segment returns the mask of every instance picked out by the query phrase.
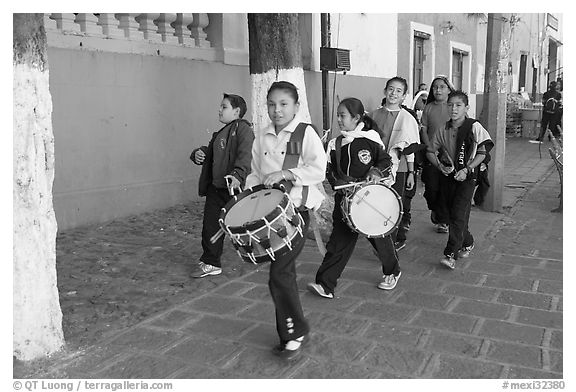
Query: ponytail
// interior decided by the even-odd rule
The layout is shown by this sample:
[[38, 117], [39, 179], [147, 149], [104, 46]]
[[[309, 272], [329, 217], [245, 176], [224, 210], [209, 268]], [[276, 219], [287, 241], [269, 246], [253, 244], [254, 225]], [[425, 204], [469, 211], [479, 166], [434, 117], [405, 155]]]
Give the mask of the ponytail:
[[374, 130], [379, 134], [382, 139], [383, 135], [383, 134], [374, 120], [369, 116], [365, 113], [361, 116], [361, 120], [364, 124], [363, 131]]

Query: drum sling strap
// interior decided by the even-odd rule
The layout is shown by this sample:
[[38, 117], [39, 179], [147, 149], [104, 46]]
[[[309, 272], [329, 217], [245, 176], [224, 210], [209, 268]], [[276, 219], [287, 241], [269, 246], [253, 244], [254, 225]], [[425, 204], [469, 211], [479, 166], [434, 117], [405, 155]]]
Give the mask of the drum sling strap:
[[[299, 123], [294, 132], [293, 132], [287, 145], [286, 153], [282, 168], [282, 170], [292, 169], [297, 167], [301, 152], [302, 152], [302, 147], [305, 131], [308, 125], [313, 126], [312, 124], [303, 123]], [[314, 210], [310, 214], [310, 222], [318, 249], [323, 257], [326, 253], [326, 249], [323, 243], [316, 220]], [[309, 186], [303, 186], [302, 193], [302, 200], [300, 208], [302, 209], [306, 209], [305, 204], [307, 200], [309, 191]], [[293, 185], [291, 181], [282, 181], [288, 193]]]
[[[286, 153], [283, 164], [282, 170], [292, 169], [297, 167], [302, 149], [303, 140], [306, 128], [310, 124], [304, 123], [299, 123], [295, 130], [291, 135], [289, 142], [287, 144]], [[301, 208], [305, 208], [305, 204], [307, 200], [309, 191], [309, 186], [303, 186]], [[289, 193], [294, 184], [290, 181], [282, 181], [282, 183], [285, 187], [288, 193]]]
[[340, 178], [341, 179], [348, 182], [352, 182], [357, 181], [356, 179], [344, 173], [341, 168], [341, 152], [343, 136], [341, 135], [336, 138], [335, 147], [335, 156], [336, 160], [335, 164], [336, 170], [337, 173]]

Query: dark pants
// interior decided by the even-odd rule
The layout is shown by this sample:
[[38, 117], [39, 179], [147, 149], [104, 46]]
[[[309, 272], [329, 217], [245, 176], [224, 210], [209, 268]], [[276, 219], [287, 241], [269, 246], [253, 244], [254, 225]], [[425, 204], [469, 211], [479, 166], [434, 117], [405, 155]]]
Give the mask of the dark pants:
[[[333, 213], [333, 227], [331, 235], [326, 247], [327, 252], [319, 269], [317, 272], [315, 281], [323, 287], [326, 292], [330, 293], [334, 293], [337, 282], [349, 260], [355, 247], [359, 234], [351, 229], [343, 219], [343, 214], [341, 209], [342, 193], [335, 193], [335, 201]], [[382, 265], [382, 270], [384, 275], [398, 275], [400, 271], [397, 255], [391, 235], [381, 238], [368, 238], [368, 240], [377, 252]]]
[[[403, 204], [404, 200], [404, 197], [406, 185], [407, 172], [397, 172], [396, 175], [395, 182], [392, 186], [392, 188], [398, 193]], [[397, 241], [398, 229], [397, 227], [391, 234], [393, 242]]]
[[[403, 197], [402, 196], [403, 212], [402, 219], [397, 232], [396, 241], [406, 241], [406, 235], [409, 230], [411, 223], [411, 204], [412, 200], [416, 193], [417, 183], [417, 177], [415, 172], [414, 174], [414, 184], [411, 190], [405, 189]], [[406, 178], [407, 181], [407, 175]]]
[[428, 209], [433, 213], [434, 217], [433, 223], [448, 223], [448, 217], [445, 213], [443, 208], [440, 205], [440, 178], [445, 176], [441, 172], [430, 163], [426, 163], [423, 167], [422, 172], [422, 181], [425, 187], [424, 195], [423, 195], [426, 201]]
[[[277, 331], [282, 344], [305, 335], [309, 332], [309, 326], [304, 316], [300, 300], [297, 283], [296, 267], [295, 263], [305, 244], [305, 240], [286, 254], [271, 262], [269, 276], [269, 288], [275, 306], [276, 322]], [[301, 214], [304, 220], [303, 235], [306, 238], [310, 220], [308, 211], [302, 211]]]
[[541, 124], [541, 128], [540, 133], [537, 140], [542, 141], [548, 127], [552, 133], [556, 138], [560, 138], [560, 132], [557, 128], [557, 125], [560, 125], [560, 119], [561, 117], [558, 112], [553, 114], [544, 112], [542, 115]]
[[442, 207], [445, 213], [449, 218], [449, 235], [447, 244], [444, 250], [444, 255], [452, 255], [458, 259], [458, 252], [461, 248], [472, 245], [474, 241], [473, 237], [468, 228], [472, 197], [475, 186], [475, 180], [471, 179], [463, 181], [456, 181], [452, 175], [446, 176], [442, 175], [440, 179]]
[[222, 209], [231, 198], [227, 189], [219, 189], [210, 184], [207, 188], [204, 210], [202, 234], [202, 243], [203, 253], [200, 259], [202, 262], [221, 268], [221, 257], [223, 250], [223, 243], [225, 236], [221, 236], [215, 243], [211, 243], [210, 239], [220, 228], [218, 221]]

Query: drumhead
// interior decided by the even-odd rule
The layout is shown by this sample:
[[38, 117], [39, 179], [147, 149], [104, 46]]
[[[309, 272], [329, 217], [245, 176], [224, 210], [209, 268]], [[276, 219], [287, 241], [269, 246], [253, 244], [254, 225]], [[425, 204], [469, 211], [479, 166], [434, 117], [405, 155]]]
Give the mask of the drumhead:
[[239, 200], [230, 207], [224, 217], [224, 224], [227, 226], [242, 226], [247, 223], [261, 219], [269, 214], [280, 205], [284, 197], [284, 191], [273, 188], [266, 188], [255, 191]]
[[383, 184], [369, 184], [360, 188], [354, 192], [348, 204], [348, 212], [349, 218], [358, 231], [368, 236], [385, 236], [394, 230], [399, 223], [402, 213], [402, 204], [397, 192]]

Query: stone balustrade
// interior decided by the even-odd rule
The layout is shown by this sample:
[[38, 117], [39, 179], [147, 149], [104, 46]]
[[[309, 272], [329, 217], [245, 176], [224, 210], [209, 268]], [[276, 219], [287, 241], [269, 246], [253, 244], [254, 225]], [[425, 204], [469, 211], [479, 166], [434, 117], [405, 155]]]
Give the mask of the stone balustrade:
[[248, 65], [248, 31], [246, 14], [192, 13], [47, 13], [43, 16], [49, 47], [58, 48], [171, 57], [219, 62], [236, 65]]
[[81, 13], [50, 13], [45, 15], [45, 26], [47, 31], [53, 33], [57, 32], [62, 34], [125, 40], [156, 42], [178, 45], [207, 48], [212, 46], [206, 31], [210, 22], [209, 14], [205, 13], [118, 13], [114, 14], [106, 13], [95, 14]]

